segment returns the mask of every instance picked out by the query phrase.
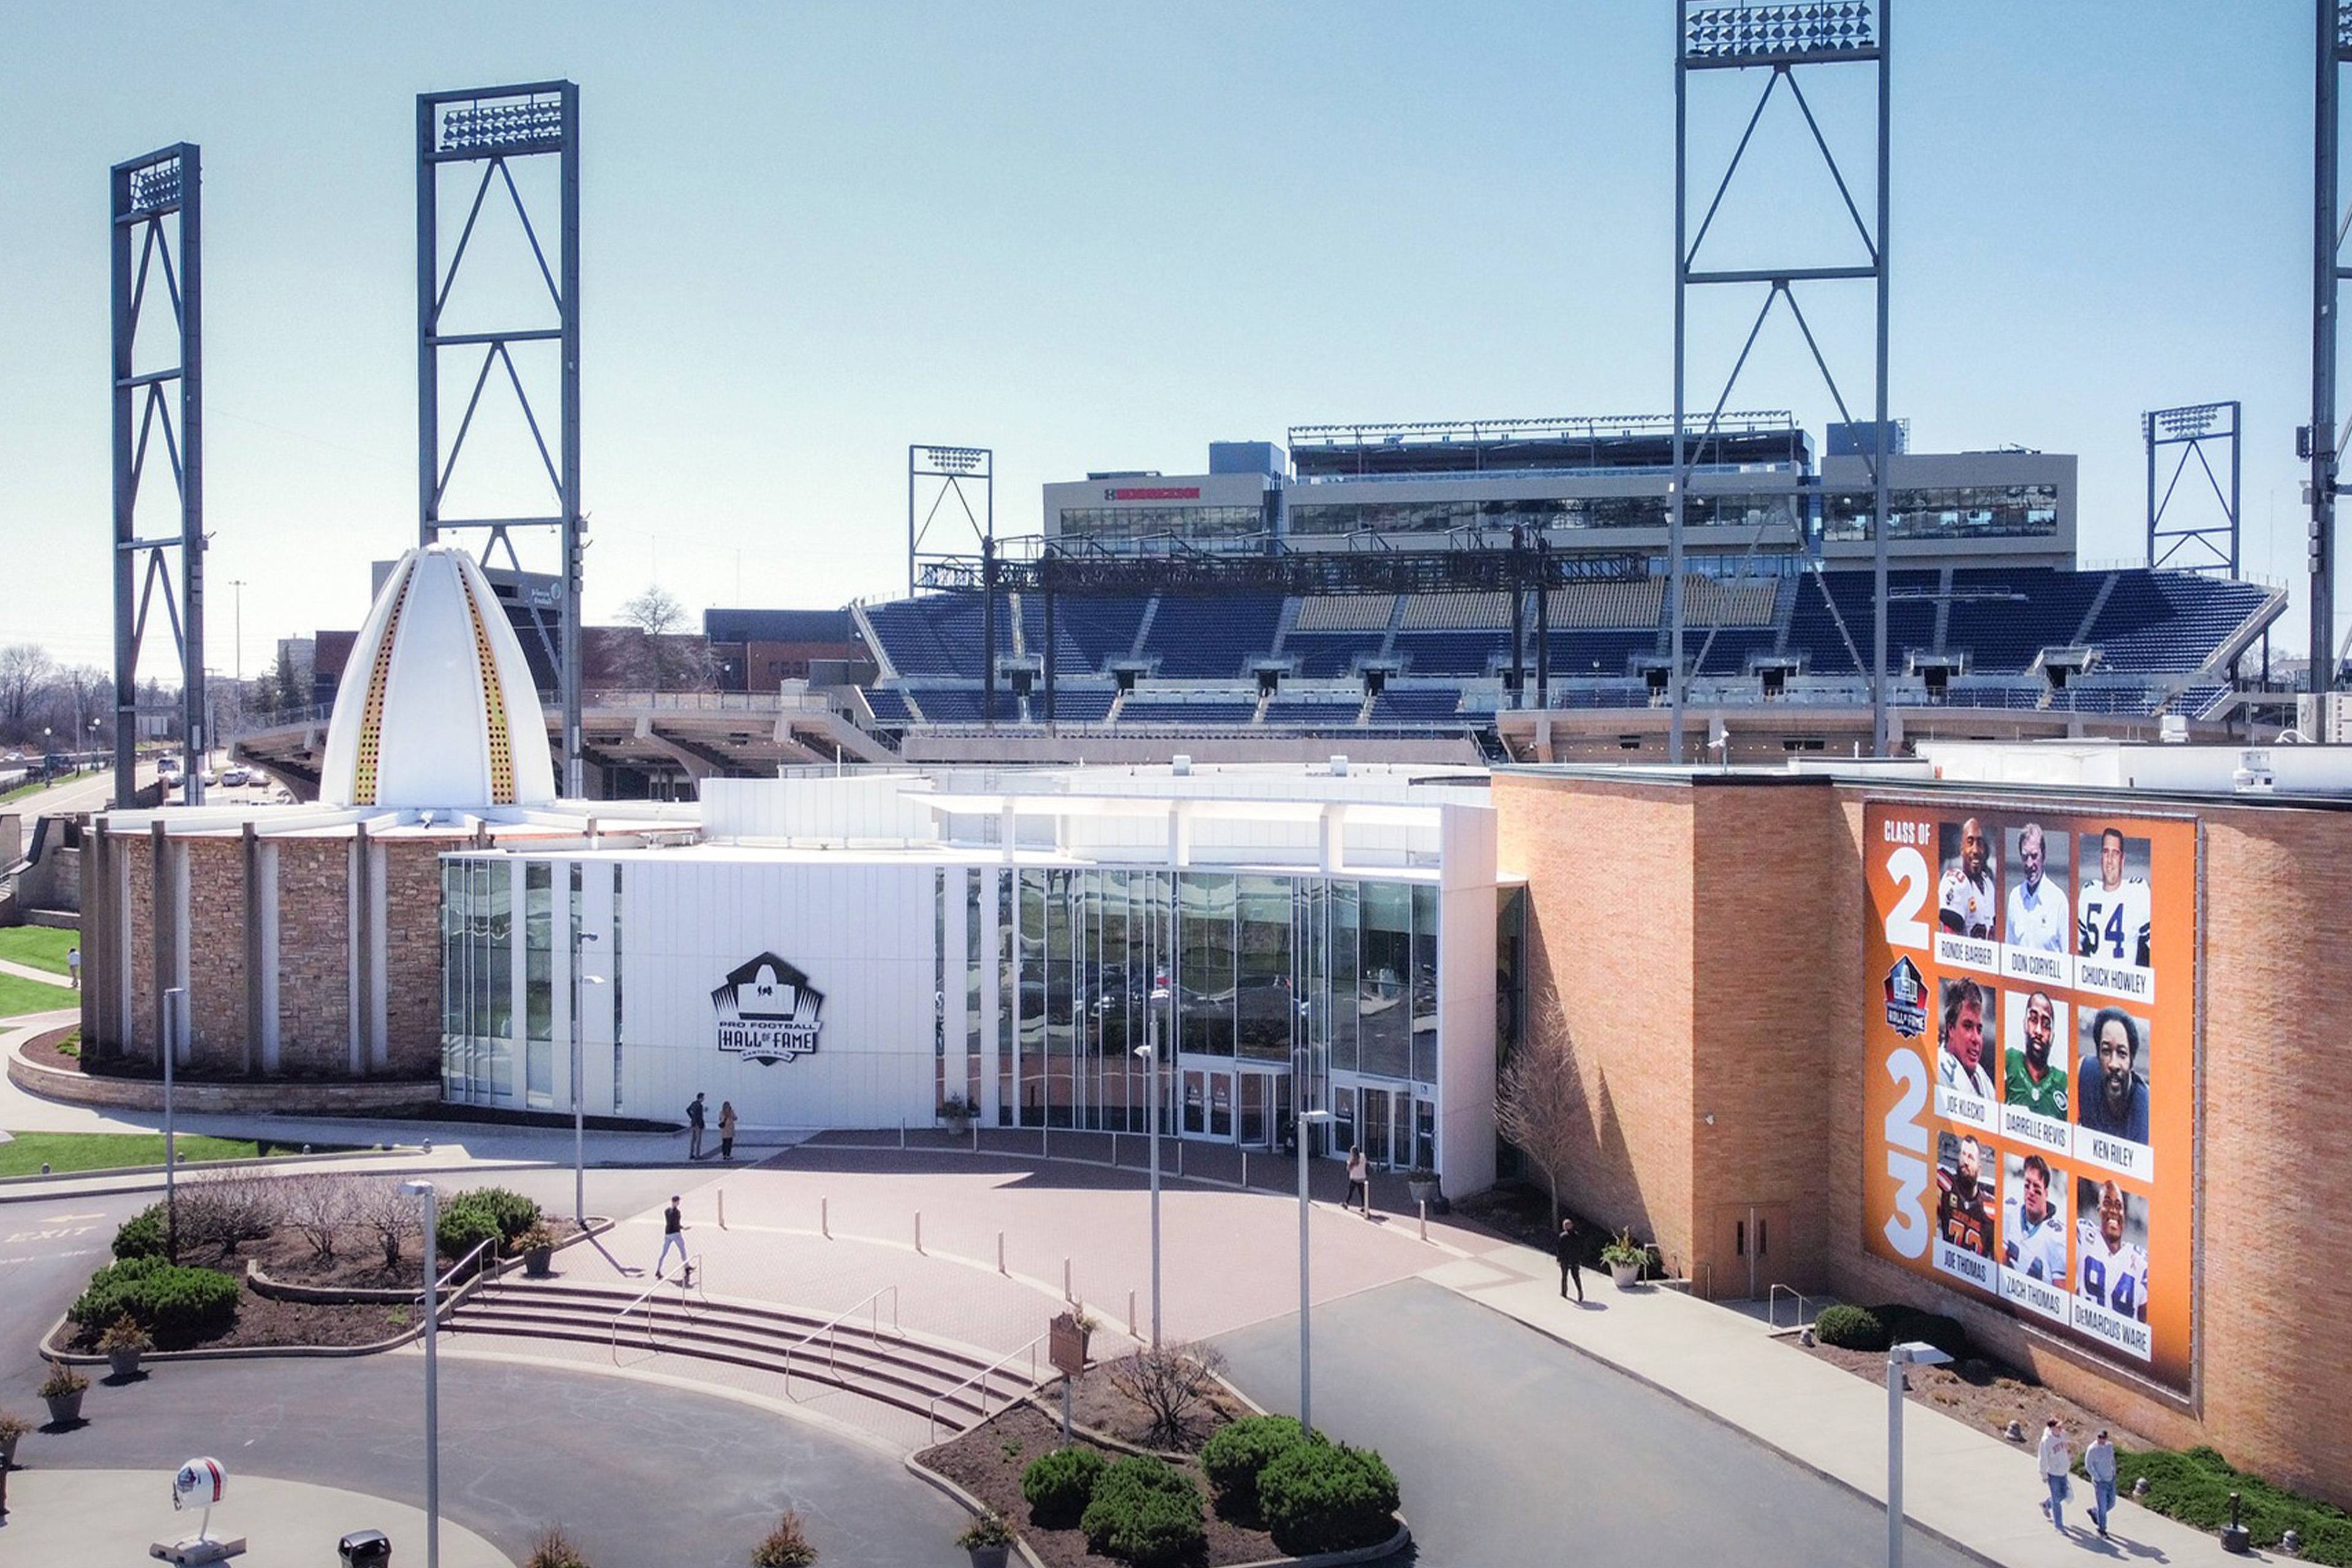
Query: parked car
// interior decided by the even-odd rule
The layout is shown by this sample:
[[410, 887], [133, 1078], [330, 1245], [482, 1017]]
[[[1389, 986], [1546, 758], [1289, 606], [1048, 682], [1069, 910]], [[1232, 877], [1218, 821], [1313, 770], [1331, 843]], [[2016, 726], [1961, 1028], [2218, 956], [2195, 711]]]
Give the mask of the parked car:
[[229, 787], [238, 787], [247, 784], [250, 779], [250, 770], [242, 764], [230, 764], [220, 773], [220, 784]]

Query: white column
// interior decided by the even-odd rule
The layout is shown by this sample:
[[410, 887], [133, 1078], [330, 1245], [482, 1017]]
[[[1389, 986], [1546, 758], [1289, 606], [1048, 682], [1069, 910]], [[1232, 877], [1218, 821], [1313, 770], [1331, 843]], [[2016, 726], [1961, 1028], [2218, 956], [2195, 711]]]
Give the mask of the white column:
[[1001, 1008], [1005, 1005], [1001, 994], [1003, 933], [997, 922], [1001, 886], [1011, 870], [995, 868], [982, 868], [980, 921], [982, 933], [981, 1046], [981, 1119], [983, 1125], [995, 1126], [1001, 1104], [997, 1062]]

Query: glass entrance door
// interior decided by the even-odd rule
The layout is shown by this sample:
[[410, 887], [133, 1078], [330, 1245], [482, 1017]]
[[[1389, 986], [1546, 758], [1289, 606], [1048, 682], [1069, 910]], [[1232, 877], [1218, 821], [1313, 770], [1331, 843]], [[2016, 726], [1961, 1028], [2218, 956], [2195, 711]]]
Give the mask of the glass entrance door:
[[1366, 1088], [1360, 1090], [1361, 1119], [1359, 1141], [1372, 1167], [1387, 1167], [1391, 1163], [1391, 1093], [1387, 1089]]
[[1267, 1148], [1276, 1145], [1287, 1129], [1289, 1116], [1288, 1073], [1244, 1068], [1237, 1071], [1238, 1142], [1246, 1148]]

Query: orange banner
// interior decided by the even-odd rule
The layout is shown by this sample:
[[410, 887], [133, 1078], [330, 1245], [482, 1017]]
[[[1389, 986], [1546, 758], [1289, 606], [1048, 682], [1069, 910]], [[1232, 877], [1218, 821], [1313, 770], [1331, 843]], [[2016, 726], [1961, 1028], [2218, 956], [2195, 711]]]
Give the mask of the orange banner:
[[2179, 1391], [2190, 1386], [2193, 1140], [2197, 1051], [2198, 830], [2194, 822], [2048, 812], [2022, 804], [1872, 804], [1865, 808], [1867, 1033], [1864, 1190], [1864, 1243], [1871, 1251], [1956, 1290], [1975, 1295]]

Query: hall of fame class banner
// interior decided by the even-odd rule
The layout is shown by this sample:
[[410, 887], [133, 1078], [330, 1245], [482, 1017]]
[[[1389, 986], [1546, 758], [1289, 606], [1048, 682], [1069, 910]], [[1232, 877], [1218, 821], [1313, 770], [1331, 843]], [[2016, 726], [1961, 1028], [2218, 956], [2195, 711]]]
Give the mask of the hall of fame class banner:
[[2183, 1393], [2191, 1384], [2192, 1149], [2196, 1093], [2199, 831], [2194, 822], [2040, 809], [2020, 801], [1869, 802], [1865, 805], [1864, 1245], [1874, 1255], [1990, 1303]]

